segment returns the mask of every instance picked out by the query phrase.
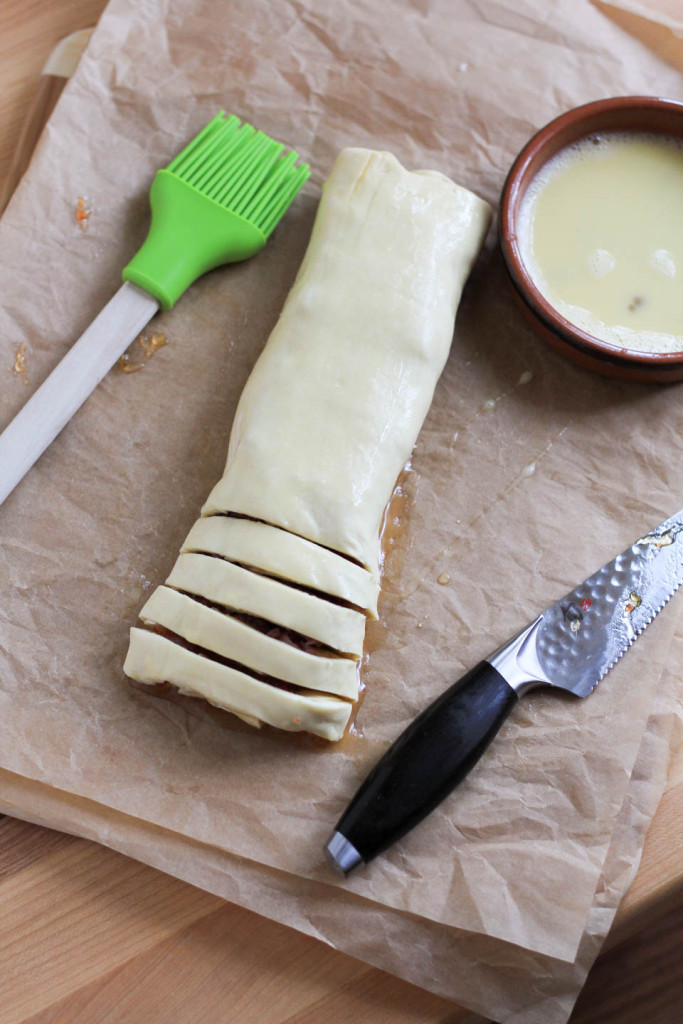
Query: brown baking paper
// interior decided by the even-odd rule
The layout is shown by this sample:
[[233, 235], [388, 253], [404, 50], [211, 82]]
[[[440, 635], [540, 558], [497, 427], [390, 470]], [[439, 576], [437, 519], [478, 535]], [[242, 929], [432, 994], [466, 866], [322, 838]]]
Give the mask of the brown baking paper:
[[[505, 1024], [565, 1024], [587, 974], [612, 923], [620, 899], [635, 874], [645, 830], [653, 814], [666, 777], [667, 747], [673, 721], [681, 728], [680, 678], [683, 667], [683, 634], [679, 632], [658, 691], [615, 829], [574, 963], [556, 960], [507, 943], [445, 926], [376, 904], [369, 915], [365, 899], [316, 882], [264, 867], [87, 800], [0, 770], [0, 812], [88, 837], [240, 905], [251, 908], [381, 968]], [[483, 1018], [463, 1017], [456, 1015], [461, 1024], [475, 1024]]]
[[[571, 962], [576, 955], [674, 631], [678, 608], [672, 604], [588, 701], [532, 694], [464, 785], [429, 821], [364, 873], [336, 883], [322, 862], [321, 846], [352, 792], [385, 747], [431, 698], [550, 602], [678, 507], [682, 444], [680, 390], [603, 381], [570, 367], [540, 346], [514, 308], [492, 237], [465, 293], [451, 356], [412, 460], [405, 531], [389, 564], [382, 624], [374, 632], [357, 735], [334, 748], [272, 731], [256, 732], [197, 702], [170, 703], [130, 689], [121, 671], [129, 630], [150, 587], [163, 580], [210, 487], [221, 474], [232, 416], [243, 384], [276, 319], [305, 249], [322, 181], [340, 147], [351, 144], [391, 149], [408, 167], [434, 167], [494, 202], [515, 151], [539, 125], [570, 106], [616, 92], [676, 94], [681, 77], [587, 3], [481, 3], [287, 4], [112, 1], [48, 128], [39, 151], [0, 227], [0, 356], [6, 369], [0, 416], [7, 422], [116, 289], [121, 269], [145, 236], [149, 180], [220, 106], [297, 146], [313, 167], [312, 179], [263, 253], [250, 262], [209, 275], [152, 325], [170, 340], [138, 374], [111, 373], [0, 510], [2, 623], [0, 637], [1, 767], [247, 860], [436, 924], [452, 926]], [[12, 371], [17, 347], [26, 344], [28, 387]], [[85, 232], [74, 218], [78, 196], [92, 209]]]
[[679, 0], [648, 0], [647, 4], [634, 0], [592, 0], [596, 7], [621, 27], [632, 34], [649, 48], [680, 71], [683, 71], [683, 11]]

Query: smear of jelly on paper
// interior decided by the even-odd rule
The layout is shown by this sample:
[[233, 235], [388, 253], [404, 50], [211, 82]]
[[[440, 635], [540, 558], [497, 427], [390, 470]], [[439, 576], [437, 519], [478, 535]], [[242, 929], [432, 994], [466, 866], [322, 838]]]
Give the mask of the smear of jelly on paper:
[[25, 385], [29, 385], [27, 363], [28, 349], [26, 343], [22, 342], [19, 346], [16, 353], [13, 369], [14, 373], [22, 379]]
[[132, 373], [142, 369], [157, 352], [168, 343], [167, 337], [162, 332], [155, 332], [148, 336], [143, 333], [134, 340], [129, 348], [119, 359], [118, 368], [125, 373]]

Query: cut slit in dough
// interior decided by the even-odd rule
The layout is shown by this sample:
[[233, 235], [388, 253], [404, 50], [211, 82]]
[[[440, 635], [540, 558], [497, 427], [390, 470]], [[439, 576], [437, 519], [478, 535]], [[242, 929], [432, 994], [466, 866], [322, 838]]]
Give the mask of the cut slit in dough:
[[184, 694], [203, 697], [214, 705], [288, 731], [307, 731], [326, 739], [339, 739], [351, 715], [352, 703], [321, 694], [299, 694], [272, 686], [237, 670], [205, 658], [157, 634], [133, 627], [124, 672], [141, 683], [152, 684], [169, 681]]
[[246, 519], [223, 516], [212, 516], [199, 520], [192, 528], [182, 547], [182, 552], [200, 552], [211, 553], [344, 600], [368, 613], [373, 619], [377, 618], [379, 581], [364, 569], [335, 553], [276, 527]]
[[358, 698], [358, 677], [356, 661], [347, 658], [320, 657], [268, 636], [230, 616], [204, 605], [182, 593], [163, 586], [156, 589], [140, 612], [141, 621], [161, 626], [177, 634], [193, 644], [266, 675], [309, 689], [326, 692], [354, 700]]
[[366, 620], [362, 613], [342, 607], [215, 557], [200, 554], [186, 553], [179, 556], [167, 581], [169, 587], [199, 596], [229, 609], [253, 615], [315, 640], [342, 653], [361, 656]]
[[[225, 473], [211, 493], [168, 580], [149, 600], [142, 615], [198, 646], [264, 675], [330, 692], [330, 697], [289, 692], [191, 651], [172, 640], [134, 628], [125, 669], [133, 678], [150, 684], [165, 681], [253, 721], [339, 740], [349, 719], [350, 703], [338, 698], [351, 689], [350, 675], [332, 659], [303, 651], [286, 655], [275, 648], [285, 642], [264, 636], [228, 615], [232, 609], [273, 622], [356, 658], [347, 662], [353, 672], [361, 656], [366, 617], [375, 617], [379, 570], [378, 534], [394, 484], [409, 457], [449, 351], [460, 293], [488, 229], [491, 212], [488, 204], [435, 171], [407, 172], [391, 154], [349, 148], [341, 153], [324, 188], [309, 247], [280, 318], [244, 389], [235, 417]], [[184, 594], [194, 595], [227, 609], [208, 608]]]

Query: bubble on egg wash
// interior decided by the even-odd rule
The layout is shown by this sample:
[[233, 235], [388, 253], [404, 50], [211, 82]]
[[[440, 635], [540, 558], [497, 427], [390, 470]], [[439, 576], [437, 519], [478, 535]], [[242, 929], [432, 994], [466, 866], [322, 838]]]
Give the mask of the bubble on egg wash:
[[674, 278], [676, 274], [676, 266], [674, 258], [670, 252], [665, 249], [656, 249], [650, 256], [647, 261], [650, 268], [656, 272], [668, 278]]
[[605, 277], [613, 270], [616, 265], [616, 261], [613, 255], [608, 251], [604, 249], [596, 249], [586, 257], [586, 264], [589, 271], [592, 276], [599, 279]]

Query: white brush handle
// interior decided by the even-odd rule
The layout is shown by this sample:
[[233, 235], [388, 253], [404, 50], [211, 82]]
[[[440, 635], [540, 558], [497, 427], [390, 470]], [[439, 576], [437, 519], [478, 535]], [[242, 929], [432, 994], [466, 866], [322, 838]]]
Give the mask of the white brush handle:
[[84, 402], [113, 365], [158, 310], [158, 301], [134, 284], [126, 281], [0, 436], [0, 505]]

